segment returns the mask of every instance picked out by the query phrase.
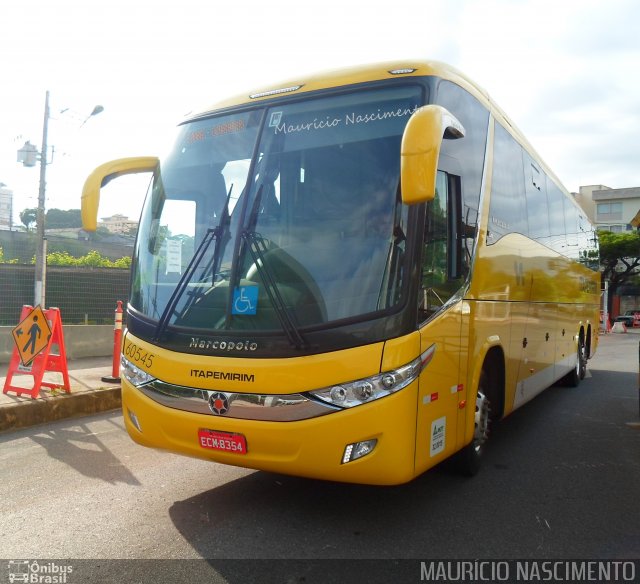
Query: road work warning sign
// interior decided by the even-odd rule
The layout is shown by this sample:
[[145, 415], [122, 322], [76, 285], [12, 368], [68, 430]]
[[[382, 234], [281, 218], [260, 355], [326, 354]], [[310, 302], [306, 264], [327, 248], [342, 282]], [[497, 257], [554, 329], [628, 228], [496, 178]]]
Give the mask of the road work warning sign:
[[48, 346], [51, 336], [51, 329], [47, 320], [40, 306], [36, 306], [12, 331], [12, 335], [22, 363], [24, 366], [28, 366], [38, 354]]
[[[58, 308], [51, 308], [43, 311], [40, 307], [23, 306], [18, 324], [12, 331], [15, 346], [13, 351], [3, 389], [3, 393], [14, 392], [19, 396], [26, 394], [34, 399], [38, 398], [41, 387], [64, 391], [69, 393], [71, 389], [70, 385], [61, 316]], [[31, 388], [20, 385], [13, 385], [13, 376], [32, 376], [33, 384]], [[61, 374], [62, 382], [44, 381], [44, 373], [54, 373]], [[53, 346], [57, 348], [57, 353], [52, 351]]]

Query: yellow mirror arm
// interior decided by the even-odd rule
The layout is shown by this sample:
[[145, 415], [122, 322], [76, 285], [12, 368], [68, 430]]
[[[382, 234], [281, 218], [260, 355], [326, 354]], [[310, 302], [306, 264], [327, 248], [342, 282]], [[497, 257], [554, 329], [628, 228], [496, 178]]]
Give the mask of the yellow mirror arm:
[[157, 157], [130, 157], [108, 162], [99, 166], [89, 175], [84, 184], [81, 199], [81, 214], [84, 231], [95, 231], [97, 227], [97, 218], [101, 187], [114, 178], [124, 175], [155, 171], [159, 161]]
[[420, 108], [412, 116], [406, 126], [401, 145], [401, 161], [402, 199], [405, 204], [415, 204], [432, 200], [435, 196], [435, 189], [438, 160], [443, 139], [454, 139], [464, 137], [465, 131], [461, 123], [447, 110], [441, 106], [435, 105], [428, 105]]

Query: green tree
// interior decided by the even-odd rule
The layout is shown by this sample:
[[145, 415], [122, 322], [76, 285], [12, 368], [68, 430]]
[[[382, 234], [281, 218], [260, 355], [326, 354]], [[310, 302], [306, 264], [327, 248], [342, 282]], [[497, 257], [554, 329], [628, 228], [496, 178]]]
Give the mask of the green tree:
[[62, 209], [53, 208], [55, 209], [49, 209], [46, 214], [46, 227], [49, 229], [72, 228], [82, 228], [81, 212], [80, 209], [60, 210]]
[[640, 233], [635, 231], [629, 232], [617, 233], [606, 231], [598, 231], [600, 251], [600, 263], [603, 279], [609, 281], [609, 303], [619, 287], [630, 281], [640, 273]]
[[[94, 250], [90, 250], [86, 255], [79, 257], [74, 257], [66, 251], [51, 252], [47, 254], [47, 266], [64, 266], [87, 267], [100, 267], [130, 269], [131, 263], [131, 257], [126, 256], [115, 260], [111, 260]], [[2, 248], [0, 248], [0, 261], [2, 258]], [[33, 257], [31, 263], [35, 263], [35, 257]], [[8, 264], [13, 262], [4, 262]]]
[[18, 263], [18, 259], [11, 259], [5, 258], [4, 253], [4, 251], [2, 247], [0, 247], [0, 264], [5, 264], [3, 263], [12, 264], [16, 264]]
[[100, 242], [100, 241], [110, 237], [113, 235], [105, 226], [99, 225], [95, 232], [89, 232], [89, 238], [91, 241]]
[[21, 221], [25, 226], [27, 230], [30, 230], [30, 226], [35, 223], [36, 223], [37, 219], [37, 208], [27, 208], [20, 212], [19, 216]]

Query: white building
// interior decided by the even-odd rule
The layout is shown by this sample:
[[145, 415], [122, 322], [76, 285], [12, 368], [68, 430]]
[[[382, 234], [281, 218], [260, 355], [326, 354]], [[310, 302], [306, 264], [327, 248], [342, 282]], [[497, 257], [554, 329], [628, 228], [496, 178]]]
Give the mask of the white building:
[[640, 209], [640, 187], [613, 189], [603, 185], [580, 186], [580, 191], [576, 196], [576, 200], [582, 207], [588, 215], [590, 220], [595, 224], [597, 229], [615, 232], [631, 231], [635, 228], [633, 222]]
[[138, 227], [138, 222], [130, 219], [126, 216], [119, 214], [112, 215], [114, 216], [101, 218], [99, 225], [105, 228], [113, 234], [128, 235], [135, 232]]
[[7, 188], [4, 183], [0, 183], [0, 229], [7, 230], [13, 229], [13, 222], [12, 218], [13, 208], [13, 191]]

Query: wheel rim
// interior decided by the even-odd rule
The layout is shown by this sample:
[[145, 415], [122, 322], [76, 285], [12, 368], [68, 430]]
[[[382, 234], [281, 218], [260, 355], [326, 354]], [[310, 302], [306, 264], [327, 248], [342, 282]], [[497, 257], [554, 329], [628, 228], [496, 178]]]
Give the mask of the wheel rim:
[[577, 373], [581, 380], [584, 378], [586, 371], [586, 348], [583, 342], [581, 340], [578, 347], [578, 352]]
[[484, 393], [479, 389], [476, 400], [475, 423], [474, 439], [473, 444], [475, 452], [479, 454], [488, 438], [489, 430], [489, 401]]

